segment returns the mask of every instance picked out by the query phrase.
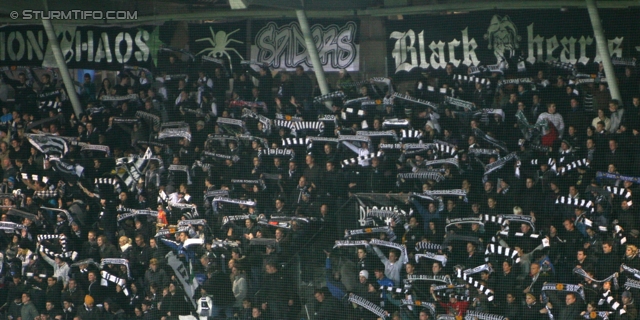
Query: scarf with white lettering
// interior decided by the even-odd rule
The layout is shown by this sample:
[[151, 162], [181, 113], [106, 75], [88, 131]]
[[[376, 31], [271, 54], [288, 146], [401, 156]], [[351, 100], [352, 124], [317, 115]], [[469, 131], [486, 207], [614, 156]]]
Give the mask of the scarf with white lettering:
[[369, 246], [368, 241], [364, 240], [336, 240], [333, 248], [336, 248], [350, 246]]
[[447, 260], [447, 256], [445, 255], [438, 255], [430, 252], [426, 252], [422, 254], [417, 254], [413, 255], [415, 256], [416, 263], [418, 263], [420, 258], [424, 258], [438, 261], [444, 266], [446, 266]]
[[541, 291], [543, 294], [547, 291], [552, 291], [571, 292], [579, 295], [584, 301], [585, 297], [584, 292], [584, 288], [581, 286], [574, 284], [552, 283], [545, 283], [542, 288]]
[[489, 264], [485, 264], [469, 269], [463, 270], [463, 273], [469, 275], [471, 275], [486, 271], [489, 273], [493, 273], [494, 271], [490, 265]]
[[410, 275], [407, 277], [407, 281], [411, 282], [416, 281], [424, 281], [439, 282], [448, 284], [452, 284], [451, 278], [447, 275], [441, 276], [443, 275], [434, 275], [436, 276], [428, 275]]
[[488, 313], [469, 310], [468, 310], [465, 316], [465, 320], [502, 320], [506, 319], [506, 317], [501, 315], [497, 315]]
[[388, 226], [382, 226], [384, 227], [379, 227], [369, 228], [359, 229], [349, 230], [345, 231], [345, 238], [348, 238], [352, 236], [361, 235], [366, 235], [376, 233], [383, 233], [387, 234], [390, 240], [392, 241], [396, 239], [396, 236], [392, 229]]
[[620, 180], [625, 181], [629, 181], [638, 184], [640, 184], [640, 177], [625, 176], [623, 175], [605, 172], [598, 171], [596, 174], [596, 180], [599, 181], [603, 179]]

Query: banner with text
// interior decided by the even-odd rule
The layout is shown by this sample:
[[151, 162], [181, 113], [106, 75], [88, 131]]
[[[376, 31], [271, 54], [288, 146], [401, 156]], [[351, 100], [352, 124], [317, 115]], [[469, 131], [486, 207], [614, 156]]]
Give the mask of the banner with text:
[[[251, 47], [251, 60], [266, 64], [275, 69], [281, 69], [294, 70], [296, 66], [301, 65], [307, 70], [313, 67], [308, 54], [306, 44], [298, 22], [287, 20], [281, 21], [255, 21], [253, 27], [254, 33], [253, 37], [254, 41]], [[350, 71], [359, 71], [359, 21], [347, 20], [310, 20], [311, 33], [319, 53], [320, 59], [325, 71], [336, 71], [341, 68]]]
[[[63, 55], [69, 68], [105, 70], [122, 70], [124, 64], [152, 69], [157, 65], [158, 51], [162, 44], [162, 39], [170, 38], [174, 32], [162, 26], [141, 26], [128, 28], [114, 27], [57, 25], [55, 29]], [[0, 66], [57, 67], [50, 43], [42, 25], [9, 25], [0, 28]], [[161, 38], [161, 33], [167, 31], [172, 34], [166, 34]]]
[[[587, 9], [572, 9], [567, 12], [552, 10], [492, 11], [434, 16], [412, 16], [403, 20], [387, 21], [387, 52], [389, 73], [400, 77], [410, 72], [420, 73], [429, 70], [443, 70], [449, 62], [457, 68], [461, 68], [494, 65], [504, 62], [508, 63], [510, 72], [515, 72], [520, 58], [527, 64], [558, 62], [577, 64], [579, 69], [594, 70], [601, 59], [596, 50], [596, 43]], [[624, 27], [636, 25], [637, 10], [614, 10], [600, 9], [600, 15], [606, 34], [611, 57], [630, 58], [640, 56], [640, 37], [633, 27]]]

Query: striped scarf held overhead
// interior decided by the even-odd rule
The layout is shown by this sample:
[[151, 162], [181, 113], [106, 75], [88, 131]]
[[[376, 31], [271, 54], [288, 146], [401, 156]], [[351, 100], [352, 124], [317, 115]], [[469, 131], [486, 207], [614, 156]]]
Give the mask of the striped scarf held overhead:
[[492, 290], [486, 287], [479, 282], [474, 280], [470, 275], [463, 273], [462, 269], [457, 269], [456, 272], [456, 276], [460, 279], [470, 284], [477, 289], [487, 296], [487, 300], [489, 301], [493, 301], [494, 300], [494, 296]]
[[399, 173], [397, 176], [398, 181], [403, 182], [405, 181], [403, 180], [432, 180], [437, 182], [441, 182], [445, 180], [445, 179], [444, 175], [438, 172], [428, 171], [426, 172], [404, 173]]
[[348, 238], [352, 236], [361, 235], [366, 235], [376, 233], [384, 233], [388, 236], [390, 241], [394, 241], [397, 238], [395, 234], [392, 229], [388, 226], [384, 226], [382, 227], [366, 228], [362, 229], [346, 230], [345, 233], [345, 238]]
[[415, 251], [417, 252], [430, 251], [434, 251], [443, 250], [443, 246], [442, 245], [429, 242], [417, 242], [415, 246]]
[[[485, 256], [492, 255], [497, 255], [502, 256], [513, 259], [514, 263], [519, 263], [521, 258], [517, 257], [518, 253], [518, 252], [513, 249], [506, 247], [501, 246], [491, 243], [487, 248], [485, 252]], [[485, 257], [485, 261], [489, 262], [489, 257]]]
[[576, 199], [563, 196], [561, 196], [556, 200], [555, 204], [561, 204], [571, 206], [576, 206], [588, 209], [590, 212], [594, 212], [594, 204], [592, 201], [583, 199]]
[[626, 199], [631, 199], [632, 194], [624, 188], [610, 186], [606, 186], [605, 189], [606, 190], [613, 194], [617, 196], [622, 196]]
[[378, 152], [360, 156], [354, 158], [346, 159], [342, 161], [342, 167], [345, 167], [350, 165], [351, 164], [362, 164], [367, 162], [373, 159], [374, 158], [379, 158], [383, 156], [385, 152], [381, 151], [378, 151]]
[[402, 294], [406, 294], [409, 292], [410, 288], [411, 287], [402, 287], [384, 286], [380, 286], [379, 290], [382, 291], [388, 292], [389, 293]]
[[323, 122], [317, 121], [301, 121], [299, 122], [294, 122], [293, 124], [292, 133], [296, 136], [303, 130], [308, 132], [311, 131], [317, 131], [317, 135], [321, 135], [324, 131], [325, 125]]
[[309, 147], [311, 139], [307, 138], [285, 138], [283, 139], [282, 140], [282, 146], [286, 148], [286, 147], [299, 146], [304, 146]]
[[408, 129], [402, 129], [401, 132], [401, 141], [405, 142], [404, 141], [412, 139], [421, 139], [423, 135], [422, 136], [422, 132], [418, 130]]
[[507, 319], [505, 316], [476, 311], [468, 310], [465, 316], [465, 320], [502, 320]]
[[598, 303], [600, 305], [604, 304], [605, 301], [613, 311], [621, 316], [627, 313], [626, 312], [626, 311], [623, 304], [619, 303], [611, 294], [611, 291], [608, 291], [603, 294], [603, 296]]
[[491, 273], [493, 273], [494, 272], [492, 268], [489, 264], [485, 264], [469, 269], [463, 270], [463, 273], [469, 275], [471, 275], [486, 271], [486, 272]]
[[430, 252], [426, 252], [422, 254], [417, 254], [413, 255], [415, 256], [416, 263], [418, 263], [420, 258], [424, 258], [433, 260], [438, 261], [444, 266], [446, 266], [447, 260], [447, 256], [445, 255], [438, 255]]
[[400, 259], [403, 264], [405, 264], [408, 262], [408, 258], [407, 249], [405, 245], [396, 243], [390, 241], [386, 241], [378, 239], [373, 239], [368, 243], [371, 245], [388, 247], [389, 248], [395, 249], [401, 251], [401, 259]]
[[462, 75], [454, 75], [454, 80], [459, 81], [470, 83], [478, 83], [483, 85], [488, 89], [490, 88], [491, 84], [491, 80], [486, 78], [482, 78], [474, 76]]
[[438, 282], [448, 284], [452, 284], [452, 282], [451, 278], [447, 275], [411, 275], [407, 276], [407, 282], [421, 281], [425, 281]]
[[565, 165], [559, 170], [558, 174], [563, 174], [572, 170], [582, 167], [587, 167], [591, 164], [590, 163], [588, 159], [584, 158], [584, 159], [577, 160], [569, 163]]

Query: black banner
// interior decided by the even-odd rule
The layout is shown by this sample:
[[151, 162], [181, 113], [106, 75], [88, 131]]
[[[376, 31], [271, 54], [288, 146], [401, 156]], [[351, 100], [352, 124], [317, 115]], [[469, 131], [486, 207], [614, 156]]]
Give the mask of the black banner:
[[[202, 61], [202, 57], [211, 58], [215, 61], [222, 62], [227, 70], [240, 69], [240, 62], [249, 58], [245, 56], [247, 51], [246, 21], [239, 22], [206, 24], [189, 24], [189, 46], [191, 53], [195, 55], [198, 63]], [[201, 63], [208, 70], [212, 66], [216, 67], [219, 64], [208, 60]]]
[[[159, 26], [141, 26], [129, 28], [116, 27], [83, 26], [59, 25], [54, 27], [60, 43], [61, 50], [69, 68], [105, 70], [122, 70], [124, 64], [154, 69], [157, 64], [158, 51], [162, 43], [161, 38], [161, 29], [164, 33], [162, 39], [170, 38], [174, 32], [170, 28]], [[0, 28], [0, 66], [15, 66], [13, 65], [40, 67], [57, 67], [54, 56], [45, 31], [42, 25], [22, 25], [20, 26], [5, 26]]]
[[339, 230], [350, 229], [359, 229], [368, 226], [380, 225], [378, 226], [390, 225], [391, 221], [395, 219], [389, 215], [386, 217], [377, 213], [381, 211], [388, 211], [401, 216], [408, 217], [412, 210], [411, 205], [407, 204], [408, 194], [387, 194], [365, 193], [360, 193], [353, 195], [349, 200], [341, 209], [339, 213], [340, 222], [340, 226]]
[[[399, 76], [405, 75], [409, 72], [420, 72], [431, 69], [444, 69], [449, 62], [457, 68], [462, 68], [495, 65], [505, 61], [509, 66], [508, 72], [516, 72], [520, 56], [528, 64], [556, 62], [578, 64], [578, 68], [594, 71], [601, 60], [596, 49], [596, 43], [587, 9], [572, 9], [565, 12], [553, 10], [490, 11], [436, 16], [414, 17], [407, 19], [387, 22], [386, 28], [388, 33], [387, 53], [389, 73]], [[599, 11], [608, 42], [611, 57], [629, 58], [638, 56], [640, 52], [640, 38], [633, 28], [620, 27], [636, 25], [637, 10], [612, 10], [601, 9]]]
[[[254, 42], [251, 48], [251, 60], [269, 64], [272, 68], [293, 70], [297, 65], [303, 65], [307, 69], [311, 68], [312, 64], [308, 56], [305, 41], [298, 22], [289, 20], [274, 21], [256, 22], [253, 27], [254, 32], [253, 36]], [[320, 59], [325, 71], [336, 71], [343, 68], [349, 71], [359, 71], [359, 40], [358, 35], [359, 21], [347, 20], [309, 20], [312, 35], [319, 53]]]

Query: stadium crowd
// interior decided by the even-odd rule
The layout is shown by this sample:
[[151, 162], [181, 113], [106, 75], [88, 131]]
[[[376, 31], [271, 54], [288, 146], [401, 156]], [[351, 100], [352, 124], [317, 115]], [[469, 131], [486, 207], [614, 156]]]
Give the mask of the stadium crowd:
[[[231, 76], [223, 65], [186, 63], [171, 54], [153, 74], [141, 68], [125, 67], [113, 86], [107, 78], [96, 86], [88, 73], [76, 86], [84, 111], [75, 115], [56, 69], [4, 70], [2, 80], [15, 90], [15, 101], [2, 104], [0, 119], [0, 152], [2, 175], [0, 302], [5, 319], [176, 319], [190, 315], [196, 319], [236, 318], [241, 319], [460, 319], [637, 319], [640, 300], [640, 221], [636, 207], [640, 177], [640, 87], [634, 66], [618, 66], [622, 100], [612, 99], [601, 66], [591, 71], [557, 63], [530, 65], [528, 73], [502, 70], [456, 70], [452, 65], [407, 84], [380, 77], [356, 82], [342, 69], [330, 95], [322, 95], [301, 66], [292, 74], [247, 62], [242, 71]], [[395, 205], [374, 208], [376, 201]], [[359, 217], [356, 201], [365, 212]]]

